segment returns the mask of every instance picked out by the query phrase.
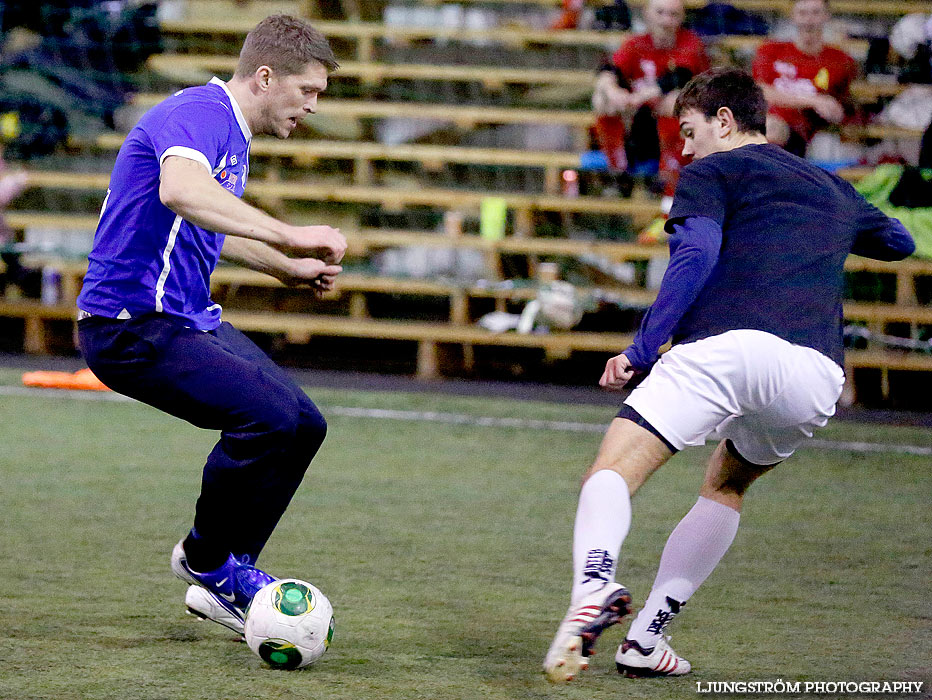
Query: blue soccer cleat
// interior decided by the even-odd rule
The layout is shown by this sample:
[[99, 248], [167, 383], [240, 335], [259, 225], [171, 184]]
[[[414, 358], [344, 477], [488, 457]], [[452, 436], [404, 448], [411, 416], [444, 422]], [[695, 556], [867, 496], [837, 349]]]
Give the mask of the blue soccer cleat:
[[188, 587], [185, 597], [185, 605], [188, 613], [202, 620], [209, 620], [221, 625], [240, 635], [244, 635], [244, 621], [240, 610], [232, 610], [223, 603], [212, 593], [205, 588], [193, 584]]
[[196, 593], [190, 587], [185, 597], [189, 612], [199, 617], [216, 622], [238, 633], [242, 633], [246, 610], [256, 593], [267, 584], [273, 582], [276, 578], [257, 568], [239, 561], [231, 554], [223, 566], [211, 572], [197, 572], [189, 568], [181, 539], [174, 547], [171, 558], [171, 568], [177, 577], [199, 589]]

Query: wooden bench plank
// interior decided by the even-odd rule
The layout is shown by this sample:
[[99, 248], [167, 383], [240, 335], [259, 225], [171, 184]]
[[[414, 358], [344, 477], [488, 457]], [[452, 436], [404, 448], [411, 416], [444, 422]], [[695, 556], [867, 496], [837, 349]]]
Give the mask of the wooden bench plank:
[[[417, 360], [418, 376], [434, 379], [439, 373], [437, 350], [438, 344], [501, 346], [539, 348], [554, 356], [566, 356], [575, 351], [614, 353], [627, 346], [634, 337], [630, 334], [566, 332], [538, 334], [493, 333], [477, 326], [427, 322], [375, 320], [305, 314], [235, 311], [224, 311], [224, 318], [244, 331], [283, 334], [287, 337], [308, 338], [315, 336], [348, 337], [418, 342]], [[34, 300], [0, 301], [0, 317], [23, 318], [26, 323], [24, 342], [26, 352], [41, 353], [46, 351], [44, 322], [51, 320], [73, 320], [76, 312], [72, 305], [44, 305]], [[849, 350], [846, 354], [845, 366], [849, 374], [856, 368], [874, 368], [882, 370], [932, 371], [932, 355], [881, 350]]]
[[[371, 81], [381, 81], [387, 79], [428, 80], [490, 83], [579, 85], [581, 80], [593, 83], [595, 76], [594, 71], [565, 69], [533, 68], [517, 68], [497, 66], [455, 65], [446, 64], [388, 63], [357, 61], [342, 61], [338, 72], [338, 76], [361, 78]], [[238, 59], [234, 56], [219, 55], [171, 54], [158, 54], [150, 57], [148, 64], [153, 71], [167, 75], [177, 74], [181, 72], [216, 72], [232, 75]]]
[[[378, 22], [312, 20], [313, 26], [327, 37], [355, 40], [361, 44], [378, 40], [397, 42], [406, 42], [423, 40], [469, 42], [479, 42], [509, 46], [543, 45], [587, 47], [613, 51], [635, 34], [627, 31], [567, 30], [537, 29], [513, 25], [483, 29], [476, 29], [454, 26], [427, 26], [387, 24]], [[195, 34], [243, 36], [256, 25], [251, 18], [231, 17], [170, 20], [161, 23], [162, 32], [173, 35], [184, 36]], [[721, 47], [751, 51], [769, 38], [765, 36], [726, 36], [708, 37], [707, 42]], [[845, 40], [839, 46], [851, 54], [865, 55], [869, 43], [864, 40]], [[357, 61], [364, 59], [357, 46]]]
[[[475, 284], [465, 285], [434, 279], [426, 279], [382, 276], [347, 272], [339, 275], [336, 289], [326, 294], [323, 299], [335, 299], [346, 293], [354, 292], [427, 296], [501, 299], [507, 301], [529, 301], [537, 296], [537, 286], [531, 283], [521, 286], [507, 287]], [[223, 287], [261, 287], [284, 288], [283, 284], [272, 276], [237, 266], [224, 264], [217, 267], [211, 276], [211, 287], [215, 291]], [[64, 277], [73, 280], [71, 288], [77, 291], [87, 268], [86, 261], [59, 258], [49, 254], [31, 254], [24, 257], [24, 263], [30, 266], [52, 266]], [[655, 291], [640, 288], [626, 287], [610, 290], [624, 295], [630, 302], [646, 306], [655, 298]], [[585, 295], [593, 290], [579, 287], [579, 293]], [[22, 313], [29, 313], [31, 307], [26, 307]], [[65, 306], [61, 308], [71, 308], [73, 313], [73, 306]]]
[[[524, 238], [508, 237], [498, 240], [489, 240], [475, 235], [451, 236], [427, 232], [379, 229], [363, 229], [358, 231], [344, 230], [352, 254], [363, 254], [369, 251], [393, 247], [420, 246], [478, 250], [494, 253], [579, 256], [588, 254], [604, 256], [617, 261], [639, 261], [669, 257], [666, 245], [645, 245], [623, 242], [544, 238]], [[85, 231], [96, 229], [98, 217], [90, 215], [21, 211], [8, 211], [5, 216], [7, 224], [14, 230], [23, 230], [28, 227], [43, 227]], [[884, 267], [883, 271], [896, 271]]]
[[[353, 292], [451, 297], [461, 295], [471, 298], [492, 298], [525, 302], [536, 297], [538, 288], [532, 284], [522, 287], [503, 288], [487, 285], [463, 285], [440, 280], [382, 276], [354, 273], [344, 273], [338, 278], [337, 289], [327, 296], [334, 298], [344, 293]], [[844, 319], [885, 323], [901, 322], [917, 324], [932, 324], [932, 306], [846, 301], [844, 305]], [[281, 287], [281, 283], [271, 276], [255, 271], [231, 265], [220, 265], [211, 276], [212, 287], [228, 286]], [[53, 265], [64, 276], [81, 278], [86, 270], [86, 261], [60, 259], [40, 254], [26, 257], [25, 263], [39, 265], [46, 264]], [[623, 295], [631, 302], [647, 306], [656, 296], [655, 290], [626, 287], [602, 288]], [[905, 261], [915, 274], [932, 274], [932, 262]], [[655, 247], [632, 246], [631, 257], [638, 259], [645, 255], [660, 253]], [[897, 271], [893, 264], [877, 262], [873, 269], [884, 271]], [[868, 269], [868, 265], [859, 265], [857, 257], [849, 258], [856, 270]], [[585, 295], [593, 290], [579, 287], [579, 293]]]
[[182, 10], [186, 18], [195, 21], [223, 20], [232, 16], [239, 17], [254, 24], [271, 14], [282, 13], [297, 16], [303, 15], [308, 7], [306, 0], [251, 0], [244, 2], [237, 0], [195, 0], [183, 4]]
[[15, 318], [27, 318], [36, 317], [51, 320], [76, 320], [76, 308], [70, 304], [45, 305], [35, 299], [7, 300], [0, 297], [0, 317]]
[[845, 358], [846, 372], [858, 368], [869, 368], [889, 370], [928, 371], [932, 370], [932, 355], [916, 353], [873, 350], [847, 350]]
[[[312, 26], [326, 36], [360, 41], [379, 39], [394, 41], [438, 40], [449, 41], [482, 42], [508, 45], [545, 44], [598, 47], [614, 49], [630, 36], [631, 32], [583, 30], [542, 30], [513, 26], [484, 29], [475, 29], [453, 26], [449, 27], [439, 26], [393, 25], [380, 22], [345, 21], [332, 21], [313, 19]], [[161, 23], [162, 31], [168, 34], [185, 36], [191, 34], [243, 36], [256, 25], [250, 18], [227, 17], [219, 19], [169, 20]]]
[[845, 268], [849, 272], [864, 271], [883, 273], [907, 273], [917, 275], [932, 275], [932, 260], [927, 260], [915, 258], [909, 258], [899, 261], [883, 261], [852, 255], [846, 259]]
[[[317, 114], [330, 117], [359, 119], [395, 118], [428, 119], [474, 124], [559, 124], [576, 127], [587, 127], [595, 123], [592, 111], [524, 108], [520, 107], [498, 107], [433, 103], [376, 101], [336, 98], [324, 95], [318, 103]], [[133, 104], [147, 109], [164, 100], [168, 95], [153, 93], [140, 93], [133, 98]]]
[[849, 302], [844, 305], [844, 315], [847, 320], [872, 321], [885, 323], [900, 322], [919, 324], [932, 324], [932, 306], [907, 305], [879, 303]]
[[577, 350], [610, 352], [627, 346], [633, 338], [633, 334], [574, 332], [560, 332], [545, 334], [494, 333], [477, 326], [427, 322], [359, 319], [321, 315], [235, 311], [224, 311], [224, 318], [241, 330], [249, 331], [285, 333], [299, 331], [314, 335], [420, 341], [424, 340], [441, 343], [525, 347], [537, 347], [554, 350]]
[[109, 184], [110, 175], [105, 173], [86, 173], [66, 171], [29, 170], [28, 174], [27, 189], [38, 188], [45, 188], [75, 190], [106, 190]]
[[[256, 137], [251, 154], [261, 157], [336, 157], [349, 159], [358, 144], [364, 158], [401, 161], [438, 162], [553, 168], [579, 168], [579, 155], [573, 152], [403, 144], [393, 145], [354, 141], [330, 141], [295, 138], [284, 141]], [[578, 140], [582, 140], [586, 130], [596, 122], [592, 111], [436, 104], [412, 102], [388, 102], [325, 97], [319, 102], [317, 114], [330, 118], [359, 120], [396, 118], [417, 120], [422, 119], [448, 121], [459, 128], [470, 129], [480, 125], [519, 124], [558, 124], [578, 130]], [[880, 124], [848, 125], [841, 128], [842, 136], [853, 140], [876, 139], [920, 139], [923, 132]], [[98, 136], [94, 145], [103, 149], [119, 149], [125, 136], [111, 133]], [[134, 104], [144, 108], [152, 107], [168, 96], [163, 94], [141, 93], [134, 98]], [[871, 171], [866, 167], [852, 167], [838, 171], [841, 176], [852, 181], [860, 179]], [[79, 140], [72, 140], [72, 146], [79, 147], [90, 145]], [[313, 115], [307, 123], [313, 128]]]
[[488, 240], [475, 235], [451, 236], [430, 233], [376, 229], [363, 229], [359, 231], [346, 233], [351, 250], [363, 252], [372, 249], [403, 246], [417, 246], [459, 248], [486, 251], [494, 253], [538, 255], [572, 256], [593, 255], [604, 256], [616, 261], [645, 261], [655, 258], [666, 258], [670, 255], [666, 245], [645, 245], [627, 242], [591, 241], [571, 239], [506, 237], [499, 240]]
[[[593, 70], [545, 68], [521, 68], [481, 65], [470, 65], [383, 63], [371, 61], [343, 61], [338, 73], [340, 77], [360, 78], [367, 81], [378, 82], [388, 79], [422, 80], [456, 82], [476, 82], [493, 86], [507, 84], [530, 85], [563, 85], [576, 87], [594, 83], [595, 75]], [[189, 78], [197, 75], [205, 79], [214, 72], [232, 75], [238, 58], [224, 55], [159, 54], [151, 57], [148, 62], [150, 69], [166, 76]], [[874, 83], [857, 80], [852, 86], [852, 96], [860, 102], [898, 95], [905, 87], [896, 83]]]
[[846, 125], [841, 127], [840, 131], [842, 136], [853, 140], [876, 139], [902, 139], [921, 140], [923, 133], [922, 131], [884, 124], [872, 124], [868, 125]]
[[30, 227], [45, 228], [55, 228], [69, 230], [95, 230], [98, 222], [98, 217], [90, 215], [47, 212], [19, 211], [6, 211], [4, 217], [7, 225], [14, 230], [23, 230]]
[[[417, 144], [388, 144], [360, 141], [343, 141], [295, 138], [283, 141], [277, 139], [258, 137], [252, 142], [251, 155], [258, 158], [296, 158], [304, 160], [333, 159], [368, 163], [375, 161], [416, 162], [432, 169], [441, 164], [462, 164], [488, 166], [501, 166], [544, 169], [545, 175], [545, 190], [548, 194], [557, 195], [559, 170], [580, 168], [581, 160], [579, 153], [568, 151], [542, 151], [519, 149]], [[896, 139], [900, 138], [921, 139], [923, 132], [882, 125], [843, 127], [842, 134], [851, 139], [876, 138]], [[116, 150], [122, 145], [125, 135], [116, 133], [99, 135], [92, 143], [95, 147], [107, 150]], [[855, 182], [868, 174], [873, 170], [867, 167], [854, 167], [838, 170], [840, 176]], [[357, 184], [364, 185], [369, 183], [357, 175]], [[83, 145], [80, 141], [71, 140], [72, 146], [79, 147]]]
[[[587, 130], [595, 123], [595, 115], [589, 110], [536, 109], [532, 108], [414, 102], [393, 102], [377, 100], [343, 99], [326, 96], [317, 104], [317, 114], [328, 119], [351, 120], [355, 121], [398, 118], [403, 119], [445, 121], [453, 127], [467, 132], [481, 125], [522, 124], [562, 125], [574, 130], [575, 141], [582, 150], [588, 142]], [[163, 100], [167, 95], [141, 93], [134, 97], [133, 104], [143, 108], [148, 108]], [[308, 118], [308, 125], [314, 127], [313, 116]]]
[[[635, 197], [628, 199], [604, 199], [596, 197], [566, 197], [517, 193], [433, 188], [410, 188], [335, 184], [320, 180], [278, 181], [250, 180], [248, 197], [311, 202], [332, 202], [366, 204], [380, 204], [391, 207], [419, 206], [477, 211], [482, 201], [490, 196], [501, 197], [509, 209], [523, 211], [542, 211], [629, 216], [643, 225], [661, 213], [659, 200]], [[52, 171], [30, 171], [27, 187], [73, 190], [105, 190], [109, 183], [109, 175], [105, 174]]]
[[[361, 252], [378, 248], [416, 246], [460, 248], [507, 253], [578, 256], [588, 254], [604, 255], [618, 261], [646, 260], [669, 257], [667, 246], [662, 244], [648, 245], [627, 242], [566, 239], [505, 237], [499, 240], [488, 240], [475, 235], [450, 236], [436, 233], [401, 230], [371, 229], [367, 228], [356, 231], [344, 230], [350, 246]], [[97, 217], [92, 215], [13, 210], [5, 213], [6, 223], [15, 230], [22, 230], [30, 226], [82, 230], [96, 229]], [[900, 261], [883, 261], [852, 255], [845, 261], [845, 270], [851, 272], [872, 272], [915, 276], [932, 274], [932, 261], [913, 258]]]
[[[415, 102], [390, 102], [335, 98], [324, 96], [318, 104], [317, 114], [333, 118], [358, 119], [376, 119], [395, 118], [444, 120], [452, 123], [473, 126], [483, 124], [557, 124], [585, 130], [595, 123], [595, 114], [588, 110], [538, 109], [519, 107], [496, 107], [423, 103]], [[875, 138], [880, 139], [908, 138], [912, 139], [921, 138], [923, 132], [882, 124], [865, 125], [846, 125], [841, 128], [842, 136], [853, 139]], [[146, 108], [153, 106], [168, 96], [154, 93], [140, 93], [134, 97], [134, 104]], [[118, 135], [104, 135], [100, 144], [107, 148], [113, 148]], [[314, 117], [310, 116], [309, 123], [312, 127]], [[298, 140], [282, 142], [290, 143]]]
[[[375, 142], [302, 139], [279, 140], [267, 137], [258, 137], [251, 142], [250, 157], [271, 157], [324, 158], [348, 160], [359, 159], [400, 161], [439, 162], [463, 164], [535, 167], [576, 168], [580, 167], [580, 154], [567, 151], [541, 151], [518, 149], [465, 147], [457, 146], [413, 144], [388, 145]], [[125, 135], [113, 133], [100, 135], [94, 142], [100, 148], [115, 150], [122, 145]]]

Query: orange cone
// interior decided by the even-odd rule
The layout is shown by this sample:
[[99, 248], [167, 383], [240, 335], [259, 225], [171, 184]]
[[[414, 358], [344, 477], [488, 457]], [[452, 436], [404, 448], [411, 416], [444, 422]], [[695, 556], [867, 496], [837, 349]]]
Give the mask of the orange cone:
[[25, 386], [78, 390], [103, 391], [111, 391], [87, 367], [73, 373], [53, 371], [37, 371], [24, 373], [21, 380]]

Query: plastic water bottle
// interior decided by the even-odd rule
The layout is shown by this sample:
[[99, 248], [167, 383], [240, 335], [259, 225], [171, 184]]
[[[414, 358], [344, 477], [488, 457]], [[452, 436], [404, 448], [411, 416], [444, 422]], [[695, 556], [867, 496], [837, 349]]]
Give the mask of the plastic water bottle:
[[61, 274], [59, 269], [53, 266], [46, 265], [42, 269], [40, 300], [42, 304], [52, 306], [61, 302]]

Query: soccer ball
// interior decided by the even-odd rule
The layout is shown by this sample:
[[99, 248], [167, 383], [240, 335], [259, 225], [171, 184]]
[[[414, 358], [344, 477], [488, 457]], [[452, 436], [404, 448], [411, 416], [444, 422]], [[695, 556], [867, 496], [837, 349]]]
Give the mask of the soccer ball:
[[247, 609], [244, 628], [244, 636], [249, 648], [274, 669], [293, 669], [306, 666], [318, 660], [329, 647], [334, 632], [334, 622], [332, 605], [326, 596], [312, 584], [296, 579], [281, 579], [268, 584], [258, 591]]
[[557, 280], [544, 285], [539, 291], [537, 298], [540, 304], [539, 317], [543, 323], [553, 329], [569, 330], [580, 322], [585, 310], [577, 295], [575, 287], [570, 283]]

